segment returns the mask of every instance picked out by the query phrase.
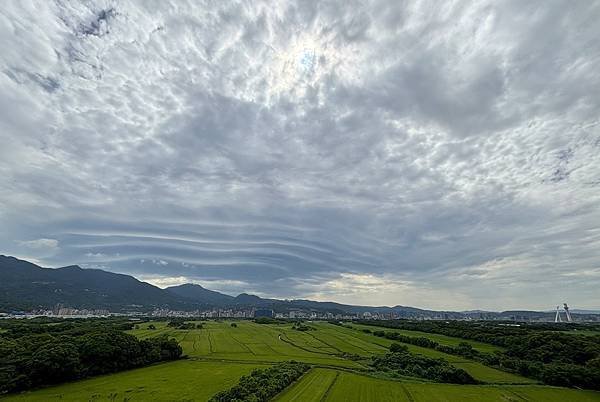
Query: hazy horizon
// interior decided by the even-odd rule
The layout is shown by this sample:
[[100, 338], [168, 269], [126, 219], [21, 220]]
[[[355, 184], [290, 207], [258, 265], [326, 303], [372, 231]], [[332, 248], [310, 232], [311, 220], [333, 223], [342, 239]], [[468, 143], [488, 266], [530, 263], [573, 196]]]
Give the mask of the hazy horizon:
[[130, 275], [161, 287], [191, 282], [229, 294], [248, 293], [277, 298], [303, 298], [360, 305], [401, 305], [440, 310], [549, 310], [566, 301], [574, 309], [600, 308], [600, 163], [600, 2], [401, 2], [395, 1], [265, 2], [97, 1], [83, 3], [52, 1], [33, 3], [6, 1], [0, 11], [0, 235], [0, 252], [52, 267], [76, 264]]

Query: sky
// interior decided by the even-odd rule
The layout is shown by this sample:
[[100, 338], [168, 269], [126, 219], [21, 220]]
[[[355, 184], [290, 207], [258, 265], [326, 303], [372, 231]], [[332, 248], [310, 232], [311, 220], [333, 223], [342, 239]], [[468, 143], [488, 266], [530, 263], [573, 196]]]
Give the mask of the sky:
[[575, 308], [600, 308], [600, 2], [590, 1], [297, 1], [7, 1], [0, 11], [0, 251], [52, 268], [74, 264], [128, 274], [162, 287], [190, 282], [235, 295], [242, 292], [281, 298], [307, 298], [368, 305], [403, 305], [437, 309], [550, 309], [565, 301]]

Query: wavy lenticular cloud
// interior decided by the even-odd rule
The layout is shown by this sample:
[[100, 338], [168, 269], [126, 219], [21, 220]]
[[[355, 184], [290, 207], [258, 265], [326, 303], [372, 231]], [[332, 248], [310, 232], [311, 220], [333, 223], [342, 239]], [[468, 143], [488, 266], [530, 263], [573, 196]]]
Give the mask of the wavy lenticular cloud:
[[368, 1], [278, 2], [94, 1], [79, 3], [59, 1], [7, 2], [0, 15], [0, 251], [54, 266], [75, 264], [133, 274], [164, 286], [185, 281], [216, 285], [219, 290], [283, 297], [310, 297], [365, 304], [399, 304], [444, 308], [549, 308], [564, 300], [577, 307], [599, 308], [600, 273], [600, 115], [599, 30], [600, 7], [597, 3], [423, 2]]

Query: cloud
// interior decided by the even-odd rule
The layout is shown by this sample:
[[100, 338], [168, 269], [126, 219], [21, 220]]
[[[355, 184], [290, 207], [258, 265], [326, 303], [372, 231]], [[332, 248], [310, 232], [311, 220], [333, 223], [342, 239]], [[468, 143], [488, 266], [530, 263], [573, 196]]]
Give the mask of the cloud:
[[137, 279], [143, 280], [141, 281], [147, 282], [158, 287], [164, 288], [189, 283], [191, 282], [189, 278], [181, 276], [179, 277], [171, 277], [157, 276], [159, 277], [151, 276], [142, 276]]
[[60, 252], [59, 241], [55, 239], [45, 238], [38, 238], [40, 239], [28, 240], [16, 240], [11, 247], [13, 251], [12, 254], [17, 257], [27, 259], [32, 262], [37, 263], [42, 263], [45, 258], [50, 258]]
[[20, 241], [18, 242], [20, 245], [30, 249], [38, 250], [39, 249], [48, 249], [53, 250], [57, 248], [59, 244], [58, 240], [42, 238], [40, 239], [25, 241]]
[[[0, 248], [7, 254], [30, 255], [50, 267], [79, 263], [175, 284], [174, 278], [218, 286], [218, 290], [284, 297], [314, 297], [371, 304], [402, 304], [445, 308], [547, 308], [565, 300], [575, 306], [597, 308], [600, 226], [600, 75], [597, 70], [600, 7], [596, 4], [484, 2], [400, 2], [381, 0], [365, 2], [246, 3], [95, 1], [80, 4], [60, 2], [10, 3], [0, 11], [0, 173]], [[34, 255], [24, 243], [33, 239], [56, 239], [51, 253]]]

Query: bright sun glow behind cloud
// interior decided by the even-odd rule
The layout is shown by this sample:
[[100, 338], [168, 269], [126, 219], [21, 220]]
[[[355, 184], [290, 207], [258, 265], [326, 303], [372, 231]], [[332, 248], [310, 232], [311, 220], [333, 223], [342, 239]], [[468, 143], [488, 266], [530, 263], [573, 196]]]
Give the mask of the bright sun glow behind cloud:
[[269, 45], [273, 50], [273, 57], [270, 64], [266, 69], [271, 81], [268, 89], [274, 97], [288, 96], [292, 99], [305, 97], [308, 91], [318, 88], [329, 75], [335, 74], [337, 78], [346, 80], [350, 78], [352, 70], [346, 63], [357, 56], [349, 54], [351, 45], [335, 46], [335, 39], [332, 34], [313, 32], [299, 32], [283, 43], [276, 41]]

